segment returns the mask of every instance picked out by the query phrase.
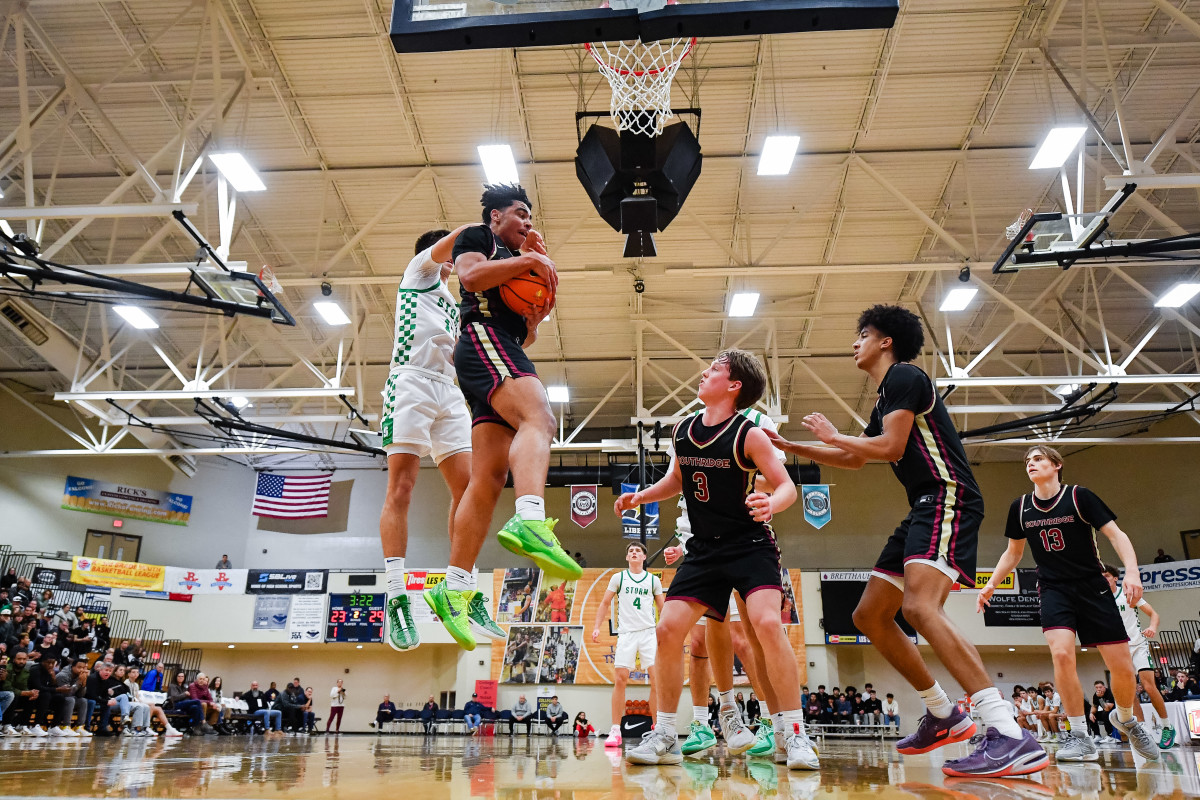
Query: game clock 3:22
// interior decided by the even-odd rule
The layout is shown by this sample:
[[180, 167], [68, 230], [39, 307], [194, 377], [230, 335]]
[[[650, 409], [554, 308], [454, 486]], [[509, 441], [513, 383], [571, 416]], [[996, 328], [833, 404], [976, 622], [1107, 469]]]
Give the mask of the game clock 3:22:
[[386, 594], [330, 594], [325, 641], [332, 642], [370, 643], [383, 641]]

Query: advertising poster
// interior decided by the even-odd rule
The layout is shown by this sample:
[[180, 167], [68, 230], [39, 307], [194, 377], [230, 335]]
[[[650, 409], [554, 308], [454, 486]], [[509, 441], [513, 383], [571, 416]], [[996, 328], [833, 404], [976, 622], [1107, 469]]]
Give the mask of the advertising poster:
[[82, 585], [159, 592], [163, 592], [166, 568], [162, 566], [77, 556], [72, 561], [71, 582]]
[[538, 667], [541, 657], [542, 648], [546, 633], [546, 626], [515, 626], [510, 629], [505, 649], [500, 681], [504, 683], [520, 683], [531, 684], [538, 682]]
[[539, 676], [539, 684], [574, 684], [577, 674], [578, 664], [583, 642], [583, 626], [562, 626], [550, 625], [547, 630]]
[[287, 630], [292, 597], [288, 595], [262, 595], [255, 598], [255, 605], [252, 623], [252, 630]]
[[248, 569], [189, 569], [174, 567], [166, 567], [165, 587], [169, 592], [192, 595], [203, 594], [245, 594]]
[[992, 597], [990, 603], [984, 610], [984, 624], [988, 627], [1041, 627], [1040, 606], [1037, 585], [1036, 569], [1018, 568], [1016, 572], [1018, 589], [1016, 593], [1001, 594], [997, 592]]
[[325, 594], [328, 570], [282, 570], [250, 569], [246, 571], [245, 592], [251, 594], [293, 594], [306, 593]]
[[321, 595], [296, 595], [290, 597], [290, 614], [288, 620], [288, 641], [296, 643], [322, 642], [323, 634], [325, 603], [325, 597]]
[[541, 577], [541, 570], [533, 567], [522, 567], [504, 569], [502, 585], [497, 595], [498, 599], [495, 619], [498, 624], [506, 624], [530, 622], [534, 620], [534, 606], [537, 600], [537, 594]]
[[546, 576], [542, 581], [534, 620], [538, 622], [555, 623], [570, 623], [577, 582]]
[[[437, 584], [445, 580], [445, 571], [413, 570], [408, 570], [405, 577], [406, 581], [406, 588], [411, 597], [417, 598], [420, 593], [427, 589], [433, 588]], [[427, 603], [422, 599], [410, 603], [410, 612], [415, 623], [433, 623], [440, 624]]]
[[189, 495], [180, 494], [115, 484], [87, 478], [67, 476], [61, 507], [67, 509], [129, 519], [133, 519], [185, 526], [189, 521], [193, 498]]

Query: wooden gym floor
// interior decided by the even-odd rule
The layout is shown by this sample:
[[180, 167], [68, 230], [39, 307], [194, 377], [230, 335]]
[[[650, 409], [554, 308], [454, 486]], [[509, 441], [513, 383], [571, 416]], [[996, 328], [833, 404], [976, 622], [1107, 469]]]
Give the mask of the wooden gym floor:
[[945, 778], [940, 771], [941, 755], [899, 756], [890, 745], [829, 742], [822, 752], [823, 769], [818, 773], [790, 772], [762, 760], [726, 759], [721, 748], [705, 760], [687, 762], [681, 767], [630, 767], [597, 739], [579, 743], [569, 738], [489, 738], [346, 735], [329, 737], [140, 739], [94, 740], [90, 742], [0, 739], [0, 797], [285, 798], [411, 798], [423, 800], [486, 798], [589, 800], [609, 797], [712, 800], [763, 797], [833, 800], [840, 798], [983, 798], [987, 799], [1077, 797], [1083, 800], [1180, 798], [1200, 796], [1199, 749], [1187, 748], [1166, 752], [1159, 763], [1136, 768], [1129, 750], [1104, 747], [1100, 764], [1051, 765], [1038, 779], [966, 780]]

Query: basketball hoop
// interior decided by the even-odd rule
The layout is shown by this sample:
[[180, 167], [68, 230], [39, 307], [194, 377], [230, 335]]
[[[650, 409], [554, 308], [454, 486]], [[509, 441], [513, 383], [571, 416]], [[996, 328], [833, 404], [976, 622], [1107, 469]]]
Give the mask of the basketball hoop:
[[1024, 226], [1032, 216], [1033, 212], [1031, 208], [1026, 208], [1014, 222], [1005, 227], [1005, 233], [1006, 239], [1011, 241], [1019, 235]]
[[643, 135], [656, 136], [662, 133], [665, 121], [673, 116], [671, 109], [671, 83], [681, 63], [694, 49], [697, 39], [693, 37], [648, 42], [589, 43], [584, 46], [592, 56], [612, 88], [610, 111], [618, 130], [629, 130]]
[[262, 269], [259, 271], [258, 276], [263, 285], [274, 295], [278, 297], [283, 293], [283, 288], [278, 280], [272, 267], [268, 265], [264, 265]]

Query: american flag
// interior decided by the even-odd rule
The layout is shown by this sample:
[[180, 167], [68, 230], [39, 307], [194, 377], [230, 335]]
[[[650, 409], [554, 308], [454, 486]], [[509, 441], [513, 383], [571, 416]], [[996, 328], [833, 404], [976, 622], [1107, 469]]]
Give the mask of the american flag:
[[327, 517], [332, 474], [305, 476], [286, 476], [263, 472], [257, 475], [257, 485], [251, 513], [258, 516], [289, 519], [302, 518], [322, 518]]

